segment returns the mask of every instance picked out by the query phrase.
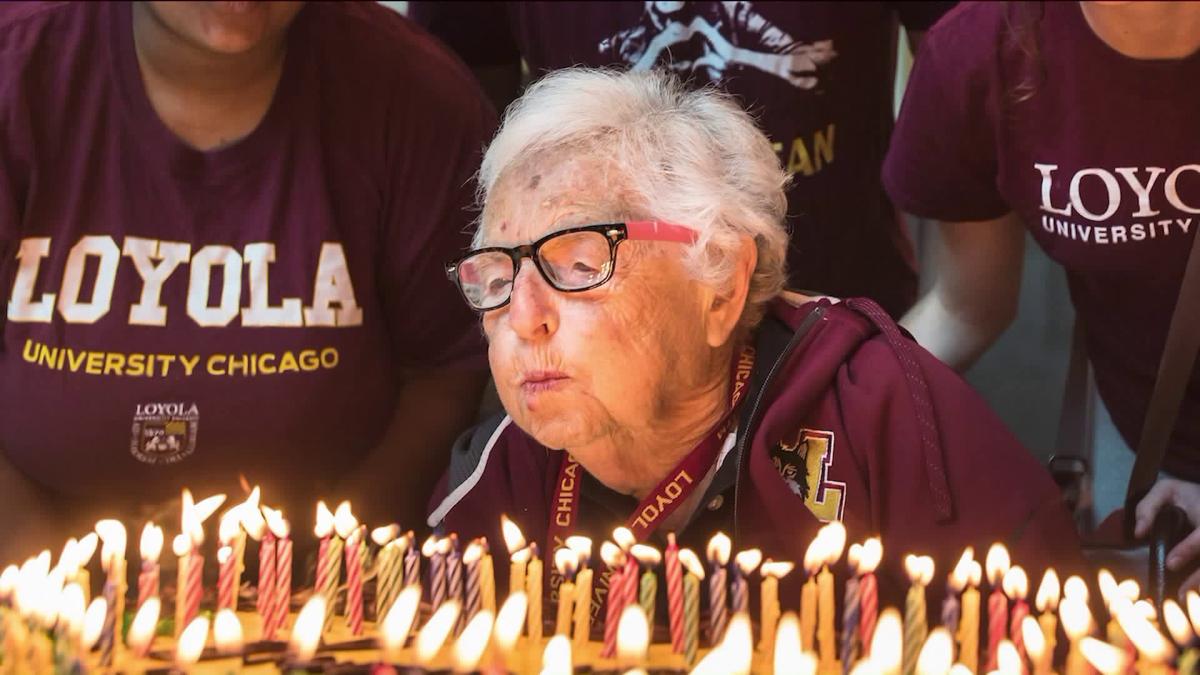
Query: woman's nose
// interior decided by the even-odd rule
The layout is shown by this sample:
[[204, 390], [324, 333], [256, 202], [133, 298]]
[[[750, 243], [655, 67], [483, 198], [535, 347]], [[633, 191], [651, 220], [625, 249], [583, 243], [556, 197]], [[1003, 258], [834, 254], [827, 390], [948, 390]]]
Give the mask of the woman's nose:
[[508, 319], [509, 323], [518, 336], [526, 340], [546, 339], [556, 332], [558, 325], [558, 317], [556, 305], [557, 293], [541, 276], [532, 261], [524, 260], [514, 278], [508, 310]]

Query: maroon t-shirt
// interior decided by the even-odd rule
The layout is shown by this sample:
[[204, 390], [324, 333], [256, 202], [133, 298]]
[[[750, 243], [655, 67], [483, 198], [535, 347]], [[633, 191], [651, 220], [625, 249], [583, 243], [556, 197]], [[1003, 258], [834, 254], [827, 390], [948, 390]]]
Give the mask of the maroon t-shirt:
[[[985, 220], [1016, 211], [1045, 252], [1066, 269], [1075, 309], [1087, 328], [1087, 345], [1100, 393], [1126, 442], [1137, 443], [1191, 242], [1200, 221], [1200, 137], [1193, 132], [1200, 115], [1200, 54], [1174, 62], [1129, 59], [1110, 48], [1091, 31], [1077, 3], [1044, 3], [1041, 14], [999, 3], [970, 3], [948, 14], [926, 37], [908, 88], [884, 176], [890, 195], [901, 208], [920, 216], [949, 221]], [[1195, 480], [1200, 476], [1200, 383], [1194, 375], [1181, 411], [1165, 468]]]
[[916, 280], [911, 246], [903, 225], [881, 187], [879, 172], [892, 126], [893, 78], [897, 14], [908, 28], [924, 29], [953, 3], [731, 2], [555, 2], [455, 3], [412, 2], [409, 12], [457, 49], [472, 64], [491, 65], [522, 54], [533, 74], [573, 65], [610, 66], [639, 70], [664, 66], [699, 86], [716, 83], [734, 95], [756, 115], [794, 181], [789, 193], [789, 224], [793, 235], [788, 259], [792, 286], [845, 297], [869, 295], [895, 315], [904, 311], [915, 298]]
[[415, 368], [485, 368], [477, 323], [445, 279], [440, 265], [466, 247], [471, 175], [495, 117], [464, 67], [406, 19], [373, 3], [309, 4], [290, 26], [283, 74], [266, 117], [248, 137], [210, 153], [193, 150], [170, 132], [154, 112], [144, 89], [132, 37], [129, 3], [19, 4], [0, 7], [0, 291], [8, 303], [0, 347], [0, 449], [22, 472], [60, 494], [152, 497], [219, 478], [227, 490], [240, 472], [282, 494], [306, 495], [347, 470], [377, 442], [395, 407], [397, 388]]

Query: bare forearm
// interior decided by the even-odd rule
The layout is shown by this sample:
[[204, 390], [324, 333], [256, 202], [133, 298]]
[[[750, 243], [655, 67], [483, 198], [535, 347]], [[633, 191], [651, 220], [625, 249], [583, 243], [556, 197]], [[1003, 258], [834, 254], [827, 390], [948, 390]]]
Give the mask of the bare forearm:
[[425, 374], [411, 378], [403, 385], [392, 420], [383, 439], [371, 454], [344, 480], [338, 494], [350, 498], [356, 506], [355, 511], [373, 522], [397, 521], [405, 527], [418, 527], [424, 517], [428, 500], [447, 465], [450, 448], [458, 436], [473, 424], [487, 374], [480, 371], [451, 371]]

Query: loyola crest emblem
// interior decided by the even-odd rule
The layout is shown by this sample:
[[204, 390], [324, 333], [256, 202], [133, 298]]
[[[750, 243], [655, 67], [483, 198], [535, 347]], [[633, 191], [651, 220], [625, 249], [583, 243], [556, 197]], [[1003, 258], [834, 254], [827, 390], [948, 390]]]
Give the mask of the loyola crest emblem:
[[846, 486], [844, 482], [830, 480], [828, 473], [834, 459], [835, 439], [833, 432], [807, 429], [800, 429], [794, 438], [782, 438], [772, 451], [772, 461], [776, 469], [794, 493], [800, 496], [809, 510], [822, 522], [840, 521], [843, 516]]

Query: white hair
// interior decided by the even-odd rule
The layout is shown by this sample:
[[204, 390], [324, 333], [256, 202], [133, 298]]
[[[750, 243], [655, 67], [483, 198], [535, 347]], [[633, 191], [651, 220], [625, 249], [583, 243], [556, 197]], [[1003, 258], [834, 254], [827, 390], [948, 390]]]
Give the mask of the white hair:
[[[789, 238], [784, 223], [787, 205], [785, 191], [789, 179], [766, 136], [757, 128], [753, 119], [728, 95], [711, 88], [689, 90], [675, 75], [660, 71], [627, 72], [608, 69], [572, 68], [556, 71], [535, 82], [506, 112], [501, 128], [485, 153], [479, 173], [479, 200], [484, 205], [503, 172], [549, 151], [562, 150], [606, 158], [623, 176], [626, 189], [613, 196], [622, 210], [637, 218], [658, 219], [687, 225], [700, 231], [699, 241], [689, 249], [685, 264], [696, 279], [722, 290], [728, 285], [743, 235], [754, 239], [758, 257], [742, 319], [744, 328], [758, 323], [766, 304], [781, 291], [786, 279], [786, 252]], [[482, 240], [482, 228], [476, 232], [476, 244]]]

